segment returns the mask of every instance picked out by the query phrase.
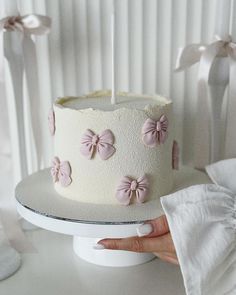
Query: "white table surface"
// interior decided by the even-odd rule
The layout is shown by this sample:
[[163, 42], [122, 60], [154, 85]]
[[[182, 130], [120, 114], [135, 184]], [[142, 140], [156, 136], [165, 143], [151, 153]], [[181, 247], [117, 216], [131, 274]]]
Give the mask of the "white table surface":
[[163, 262], [157, 259], [142, 265], [124, 268], [114, 268], [98, 266], [85, 262], [76, 256], [72, 249], [72, 237], [47, 231], [40, 229], [27, 232], [27, 235], [37, 249], [37, 253], [22, 255], [22, 265], [18, 272], [11, 277], [1, 282], [0, 283], [0, 295], [87, 295], [107, 295], [121, 295], [184, 295], [185, 293], [181, 273], [179, 267]]

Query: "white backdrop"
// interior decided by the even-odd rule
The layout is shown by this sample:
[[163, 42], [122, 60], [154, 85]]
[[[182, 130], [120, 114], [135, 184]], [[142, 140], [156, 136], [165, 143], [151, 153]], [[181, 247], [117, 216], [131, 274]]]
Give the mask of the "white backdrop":
[[[123, 90], [141, 93], [159, 93], [169, 97], [174, 101], [176, 137], [181, 145], [183, 163], [193, 164], [194, 152], [194, 135], [195, 121], [200, 115], [196, 114], [197, 96], [197, 65], [183, 73], [173, 73], [178, 48], [188, 43], [209, 42], [213, 40], [215, 25], [217, 18], [216, 0], [115, 0], [116, 26], [116, 76], [117, 90]], [[40, 117], [38, 124], [43, 147], [41, 167], [48, 166], [52, 157], [52, 143], [47, 126], [47, 116], [51, 103], [57, 96], [82, 94], [92, 90], [111, 87], [111, 56], [110, 17], [112, 5], [112, 0], [0, 0], [1, 7], [5, 6], [5, 10], [0, 9], [1, 17], [9, 15], [9, 7], [17, 7], [21, 15], [32, 13], [47, 15], [52, 18], [52, 29], [50, 35], [36, 38], [37, 60], [39, 73], [40, 99], [38, 103], [38, 110]], [[10, 125], [10, 132], [7, 128], [6, 121], [6, 107], [12, 96], [12, 89], [6, 64], [7, 82], [7, 96], [1, 98], [0, 118], [2, 122], [0, 126], [1, 138], [1, 153], [11, 153], [7, 138], [12, 134], [12, 151], [14, 155], [14, 127], [11, 123], [13, 114], [9, 105], [8, 110], [8, 121]], [[29, 116], [30, 111], [26, 98], [24, 109], [26, 125], [26, 134], [28, 162], [28, 172], [35, 170], [31, 131]], [[224, 9], [225, 19], [231, 31], [230, 14], [232, 19], [236, 17], [236, 7], [235, 1], [226, 0]], [[225, 99], [222, 117], [222, 133], [225, 129], [227, 108], [227, 99]], [[20, 173], [16, 175], [16, 181], [20, 178]]]

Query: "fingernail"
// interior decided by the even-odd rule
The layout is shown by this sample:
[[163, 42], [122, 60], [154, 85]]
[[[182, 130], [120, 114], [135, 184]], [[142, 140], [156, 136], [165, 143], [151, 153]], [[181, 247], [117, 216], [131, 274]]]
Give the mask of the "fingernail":
[[101, 244], [94, 244], [93, 247], [93, 249], [98, 250], [102, 250], [106, 248]]
[[151, 224], [143, 224], [139, 226], [136, 230], [139, 237], [140, 237], [150, 234], [153, 230], [153, 228]]

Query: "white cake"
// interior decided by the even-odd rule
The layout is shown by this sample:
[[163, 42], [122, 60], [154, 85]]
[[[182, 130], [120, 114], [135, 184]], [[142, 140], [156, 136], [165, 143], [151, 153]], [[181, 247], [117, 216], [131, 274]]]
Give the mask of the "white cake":
[[173, 165], [176, 166], [173, 156], [173, 148], [176, 144], [173, 139], [173, 127], [172, 102], [166, 98], [158, 96], [138, 95], [127, 93], [117, 93], [117, 102], [114, 106], [110, 102], [110, 91], [98, 91], [81, 97], [65, 97], [57, 99], [53, 106], [53, 110], [50, 114], [49, 119], [51, 133], [54, 137], [54, 155], [53, 166], [51, 171], [55, 185], [55, 190], [63, 197], [81, 202], [100, 204], [126, 205], [134, 203], [142, 203], [169, 193], [173, 185]]

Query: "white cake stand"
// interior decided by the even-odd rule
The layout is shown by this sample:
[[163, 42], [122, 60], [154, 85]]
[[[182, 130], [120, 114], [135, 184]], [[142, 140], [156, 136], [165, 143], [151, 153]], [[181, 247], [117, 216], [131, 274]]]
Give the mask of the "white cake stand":
[[[149, 261], [155, 257], [152, 253], [137, 253], [128, 251], [110, 250], [95, 250], [93, 247], [98, 240], [105, 238], [121, 238], [135, 236], [137, 235], [136, 228], [145, 221], [156, 218], [163, 214], [159, 199], [154, 200], [141, 204], [135, 204], [128, 206], [106, 205], [99, 205], [86, 203], [82, 203], [62, 198], [54, 189], [51, 178], [49, 169], [45, 169], [33, 174], [22, 181], [17, 185], [15, 194], [17, 202], [17, 209], [20, 215], [33, 224], [48, 230], [73, 236], [73, 244], [74, 252], [81, 258], [92, 263], [105, 266], [113, 266], [120, 267], [136, 265]], [[182, 167], [180, 171], [175, 172], [175, 187], [173, 191], [192, 185], [211, 182], [205, 173], [186, 167]]]

